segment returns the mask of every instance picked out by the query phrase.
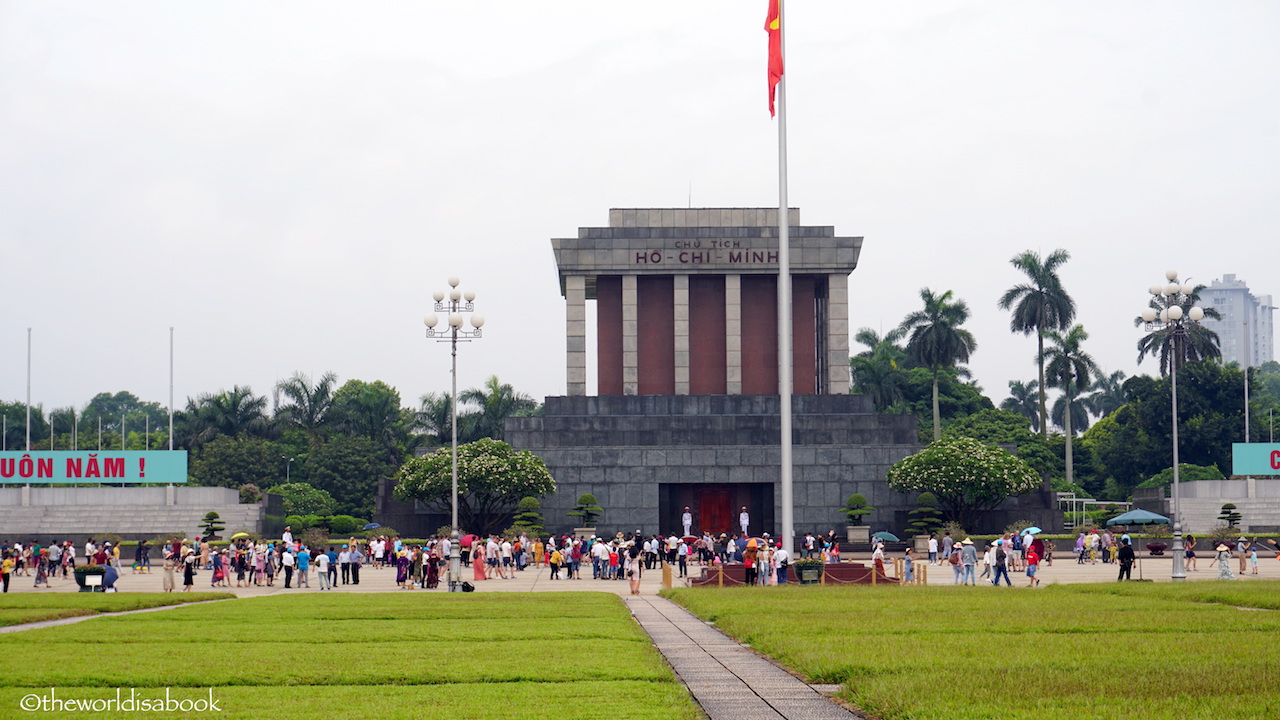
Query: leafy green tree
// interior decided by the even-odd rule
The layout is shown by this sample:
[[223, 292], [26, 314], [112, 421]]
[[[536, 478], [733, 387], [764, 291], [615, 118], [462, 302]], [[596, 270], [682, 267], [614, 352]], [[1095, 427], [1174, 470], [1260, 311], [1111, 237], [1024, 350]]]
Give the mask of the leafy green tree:
[[318, 449], [323, 442], [328, 419], [328, 413], [333, 404], [334, 387], [337, 381], [337, 375], [331, 372], [324, 374], [319, 381], [312, 383], [309, 377], [297, 372], [291, 378], [279, 382], [276, 387], [290, 401], [278, 409], [277, 418], [287, 424], [299, 427], [306, 432], [312, 451]]
[[999, 301], [999, 308], [1012, 311], [1010, 326], [1012, 332], [1028, 335], [1034, 332], [1037, 336], [1037, 361], [1039, 369], [1038, 391], [1039, 395], [1039, 417], [1038, 426], [1044, 440], [1048, 438], [1048, 419], [1046, 395], [1047, 384], [1045, 367], [1044, 342], [1046, 332], [1066, 330], [1074, 320], [1076, 309], [1075, 302], [1062, 286], [1058, 270], [1071, 257], [1066, 250], [1058, 249], [1042, 260], [1037, 252], [1028, 250], [1011, 259], [1011, 264], [1027, 276], [1028, 282], [1018, 284], [1006, 291]]
[[917, 498], [917, 507], [909, 512], [909, 526], [917, 535], [926, 535], [936, 532], [942, 525], [943, 521], [938, 507], [939, 503], [938, 499], [932, 492], [921, 492]]
[[412, 411], [401, 409], [398, 390], [381, 381], [367, 382], [353, 379], [346, 383], [334, 393], [332, 409], [339, 427], [349, 434], [368, 438], [383, 448], [386, 459], [391, 463], [399, 462], [411, 445], [410, 440], [416, 419]]
[[604, 511], [593, 494], [585, 493], [579, 497], [577, 503], [572, 510], [567, 513], [570, 517], [579, 517], [583, 527], [594, 527], [597, 519]]
[[[26, 434], [27, 408], [25, 403], [15, 401], [7, 403], [0, 402], [0, 414], [6, 419], [0, 426], [4, 426], [4, 446], [11, 450], [26, 450], [27, 432]], [[50, 430], [50, 424], [45, 420], [43, 406], [34, 404], [31, 408], [31, 449], [38, 449], [42, 444], [46, 449]]]
[[1098, 371], [1096, 361], [1080, 347], [1089, 337], [1082, 325], [1075, 325], [1064, 335], [1052, 330], [1045, 333], [1051, 343], [1044, 353], [1046, 379], [1050, 385], [1063, 390], [1065, 399], [1063, 415], [1066, 444], [1066, 482], [1074, 483], [1073, 442], [1075, 434], [1072, 427], [1072, 413], [1068, 411], [1072, 404], [1072, 399], [1087, 390]]
[[541, 504], [537, 498], [529, 496], [523, 498], [519, 501], [514, 519], [513, 528], [517, 533], [524, 532], [531, 537], [537, 537], [545, 534], [545, 522], [541, 512]]
[[865, 496], [856, 493], [849, 496], [844, 507], [842, 509], [846, 516], [850, 524], [856, 525], [860, 524], [862, 517], [875, 511], [874, 507], [868, 505]]
[[[983, 394], [980, 388], [959, 378], [955, 368], [943, 368], [938, 375], [938, 407], [943, 422], [948, 423], [982, 411], [995, 408], [993, 402]], [[916, 367], [907, 371], [903, 391], [904, 401], [896, 407], [899, 412], [904, 410], [915, 414], [919, 418], [921, 442], [926, 444], [932, 441], [931, 417], [933, 401], [933, 374], [928, 369]]]
[[81, 428], [92, 427], [96, 429], [100, 418], [103, 430], [120, 433], [122, 418], [127, 430], [141, 430], [148, 425], [155, 430], [168, 427], [168, 409], [156, 402], [144, 402], [131, 392], [121, 391], [116, 393], [99, 393], [87, 404], [80, 416]]
[[[555, 491], [555, 483], [542, 460], [528, 451], [517, 451], [504, 442], [485, 438], [458, 447], [458, 505], [460, 525], [481, 534], [500, 531], [510, 519], [521, 498], [527, 496], [542, 497]], [[403, 502], [420, 501], [433, 511], [447, 513], [451, 506], [451, 453], [449, 448], [441, 448], [431, 453], [407, 460], [396, 474], [395, 498]]]
[[963, 300], [952, 301], [951, 290], [936, 296], [929, 288], [923, 288], [919, 293], [925, 309], [911, 312], [899, 326], [899, 330], [907, 336], [907, 351], [920, 365], [929, 369], [932, 377], [932, 392], [933, 436], [936, 442], [941, 436], [941, 418], [938, 399], [938, 377], [943, 368], [951, 368], [962, 362], [967, 362], [977, 346], [972, 334], [960, 327], [968, 318], [969, 311]]
[[968, 437], [990, 445], [1015, 445], [1018, 457], [1025, 461], [1042, 477], [1059, 477], [1063, 471], [1063, 462], [1052, 445], [1053, 437], [1047, 442], [1030, 428], [1034, 418], [1004, 409], [986, 409], [948, 423], [944, 429], [944, 438]]
[[[1223, 473], [1215, 466], [1205, 466], [1186, 463], [1179, 463], [1179, 483], [1220, 480], [1224, 479]], [[1171, 487], [1173, 479], [1173, 470], [1171, 466], [1157, 473], [1136, 487], [1141, 488]]]
[[370, 517], [373, 512], [378, 480], [383, 477], [392, 477], [396, 468], [387, 462], [383, 448], [369, 438], [335, 435], [322, 444], [307, 460], [309, 483], [315, 487], [326, 491], [337, 501], [336, 512], [362, 517]]
[[1035, 379], [1027, 383], [1020, 381], [1009, 381], [1010, 397], [1001, 402], [1000, 407], [1001, 409], [1017, 413], [1026, 417], [1030, 420], [1032, 428], [1038, 431], [1040, 416], [1038, 412], [1037, 398], [1039, 397], [1039, 383]]
[[[1166, 324], [1142, 337], [1137, 344], [1139, 365], [1147, 355], [1159, 359], [1161, 375], [1167, 375], [1173, 369], [1177, 369], [1190, 362], [1221, 357], [1218, 335], [1201, 323], [1186, 321], [1180, 329]], [[1188, 317], [1191, 309], [1199, 300], [1199, 294], [1206, 286], [1198, 284], [1190, 294], [1166, 295], [1153, 295], [1148, 305], [1159, 313], [1177, 306], [1184, 317]], [[1206, 318], [1221, 320], [1221, 314], [1212, 307], [1204, 307], [1203, 311]], [[1143, 326], [1146, 322], [1139, 316], [1134, 319], [1135, 327]]]
[[525, 394], [516, 392], [510, 384], [501, 383], [496, 375], [488, 378], [481, 388], [468, 389], [460, 394], [459, 401], [478, 406], [479, 412], [472, 418], [467, 439], [472, 440], [486, 437], [503, 440], [505, 421], [508, 417], [526, 416], [535, 413], [539, 404], [531, 397]]
[[204, 445], [192, 456], [189, 471], [192, 480], [199, 485], [238, 488], [246, 484], [252, 484], [260, 488], [270, 488], [284, 480], [285, 468], [280, 459], [280, 452], [274, 443], [257, 438], [226, 436], [216, 437]]
[[889, 488], [899, 492], [931, 492], [937, 497], [948, 518], [966, 527], [974, 527], [981, 515], [997, 506], [1007, 497], [1030, 492], [1040, 485], [1041, 480], [1028, 464], [1004, 450], [967, 437], [936, 441], [921, 451], [894, 464], [887, 473]]
[[271, 489], [270, 493], [282, 496], [285, 516], [293, 515], [308, 516], [306, 515], [329, 516], [335, 514], [336, 500], [326, 491], [314, 487], [306, 483], [288, 483], [278, 485]]
[[1222, 506], [1218, 519], [1224, 521], [1229, 527], [1233, 528], [1237, 527], [1242, 518], [1242, 514], [1238, 512], [1236, 504], [1230, 503], [1226, 503]]

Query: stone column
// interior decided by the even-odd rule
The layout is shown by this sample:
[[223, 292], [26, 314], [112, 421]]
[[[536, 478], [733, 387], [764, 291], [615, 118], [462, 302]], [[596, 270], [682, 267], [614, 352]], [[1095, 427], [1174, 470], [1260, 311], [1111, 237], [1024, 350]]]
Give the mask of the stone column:
[[566, 395], [571, 396], [586, 396], [586, 310], [585, 275], [570, 275], [565, 278], [566, 318], [566, 344], [567, 374]]
[[827, 385], [829, 394], [848, 394], [851, 385], [850, 368], [848, 286], [848, 274], [837, 273], [828, 276], [828, 325], [826, 329], [828, 354], [828, 372]]
[[689, 301], [689, 275], [674, 275], [674, 362], [675, 394], [687, 396], [690, 392], [690, 324]]
[[622, 340], [623, 380], [623, 395], [638, 395], [638, 303], [637, 276], [632, 274], [622, 276], [622, 316], [623, 336]]
[[730, 395], [738, 395], [742, 393], [742, 323], [741, 300], [741, 276], [737, 274], [725, 275], [726, 329], [726, 392]]

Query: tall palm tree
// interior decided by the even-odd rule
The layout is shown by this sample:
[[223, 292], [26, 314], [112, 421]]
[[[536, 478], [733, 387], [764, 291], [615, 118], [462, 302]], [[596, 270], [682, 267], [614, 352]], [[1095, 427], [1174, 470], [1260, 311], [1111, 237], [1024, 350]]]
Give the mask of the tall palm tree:
[[291, 378], [279, 382], [277, 387], [290, 401], [278, 409], [278, 418], [288, 423], [294, 424], [306, 431], [313, 450], [318, 449], [323, 440], [323, 431], [327, 420], [326, 416], [333, 404], [333, 393], [337, 380], [336, 374], [330, 372], [324, 374], [317, 383], [312, 384], [310, 378], [300, 373], [295, 373]]
[[1128, 402], [1128, 394], [1124, 388], [1125, 372], [1116, 370], [1108, 375], [1099, 374], [1091, 388], [1090, 394], [1084, 397], [1083, 401], [1088, 410], [1099, 418], [1107, 416], [1124, 405]]
[[[499, 440], [503, 440], [505, 420], [509, 417], [527, 415], [536, 411], [538, 404], [531, 396], [516, 392], [511, 384], [503, 384], [495, 375], [489, 377], [481, 388], [473, 388], [460, 393], [459, 398], [460, 402], [471, 403], [479, 406], [479, 410], [472, 433], [474, 439], [488, 437]], [[459, 424], [462, 430], [461, 418]]]
[[1014, 412], [1026, 417], [1030, 420], [1033, 431], [1039, 432], [1038, 398], [1039, 394], [1039, 384], [1035, 379], [1026, 383], [1019, 381], [1009, 381], [1010, 397], [1003, 400], [999, 408]]
[[1037, 333], [1037, 359], [1039, 371], [1039, 426], [1043, 437], [1047, 439], [1046, 382], [1044, 359], [1044, 340], [1046, 332], [1066, 330], [1074, 320], [1076, 309], [1075, 302], [1063, 288], [1057, 270], [1071, 257], [1066, 250], [1057, 249], [1042, 261], [1038, 253], [1028, 250], [1011, 259], [1010, 264], [1027, 275], [1029, 282], [1018, 284], [1006, 291], [999, 301], [999, 308], [1012, 311], [1010, 326], [1012, 332], [1027, 334]]
[[450, 444], [452, 437], [452, 401], [449, 393], [426, 393], [420, 399], [420, 406], [417, 416], [417, 424], [434, 440], [436, 444], [441, 446]]
[[938, 386], [938, 375], [941, 368], [954, 366], [961, 362], [967, 362], [977, 347], [973, 335], [960, 327], [968, 318], [969, 312], [966, 303], [962, 300], [952, 301], [952, 290], [936, 295], [927, 287], [921, 289], [920, 294], [925, 308], [909, 313], [897, 329], [907, 337], [907, 353], [922, 366], [930, 370], [932, 378], [932, 409], [935, 442], [941, 438]]
[[[1181, 326], [1182, 332], [1176, 332], [1173, 326], [1166, 324], [1142, 337], [1137, 344], [1139, 365], [1147, 355], [1159, 358], [1161, 374], [1167, 376], [1171, 370], [1179, 369], [1188, 362], [1221, 357], [1219, 335], [1198, 322], [1185, 321]], [[1199, 300], [1199, 293], [1207, 286], [1199, 285], [1189, 294], [1151, 296], [1148, 306], [1160, 313], [1176, 305], [1182, 308], [1183, 317], [1188, 317], [1191, 309]], [[1204, 317], [1220, 320], [1222, 315], [1214, 307], [1204, 307]], [[1134, 319], [1135, 327], [1143, 326], [1144, 320], [1139, 316]]]
[[[1077, 396], [1089, 388], [1093, 378], [1099, 371], [1097, 364], [1091, 356], [1083, 351], [1081, 346], [1088, 336], [1082, 325], [1075, 325], [1064, 335], [1052, 330], [1045, 333], [1052, 344], [1045, 351], [1043, 359], [1050, 386], [1064, 390], [1065, 407], [1070, 407]], [[1073, 482], [1073, 443], [1072, 412], [1063, 412], [1063, 424], [1066, 440], [1066, 479], [1068, 483]]]

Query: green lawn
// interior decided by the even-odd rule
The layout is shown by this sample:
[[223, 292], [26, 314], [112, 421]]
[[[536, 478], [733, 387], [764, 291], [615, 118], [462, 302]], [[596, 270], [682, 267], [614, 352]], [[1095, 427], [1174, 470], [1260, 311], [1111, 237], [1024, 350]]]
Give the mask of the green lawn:
[[47, 593], [8, 593], [0, 596], [0, 626], [4, 626], [108, 612], [116, 612], [219, 599], [228, 599], [236, 597], [229, 593]]
[[968, 719], [1087, 720], [1252, 720], [1280, 716], [1280, 582], [1195, 583], [1055, 585], [1038, 590], [993, 591], [960, 587], [822, 587], [683, 589], [669, 592], [673, 600], [814, 682], [844, 684], [842, 698], [884, 720], [964, 720]]
[[174, 609], [156, 613], [97, 619], [76, 625], [0, 635], [0, 709], [14, 708], [23, 696], [56, 688], [60, 697], [114, 697], [117, 686], [161, 693], [170, 687], [174, 697], [204, 698], [211, 686], [226, 718], [482, 718], [527, 720], [571, 718], [692, 720], [701, 714], [618, 597], [599, 593], [543, 593], [535, 594], [345, 594], [255, 598]]

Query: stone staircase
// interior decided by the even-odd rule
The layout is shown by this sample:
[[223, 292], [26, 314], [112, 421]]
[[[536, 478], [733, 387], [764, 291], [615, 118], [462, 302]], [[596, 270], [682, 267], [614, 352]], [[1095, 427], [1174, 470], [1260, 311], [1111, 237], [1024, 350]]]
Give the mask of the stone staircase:
[[152, 538], [158, 535], [173, 534], [189, 536], [198, 532], [205, 514], [210, 511], [218, 512], [225, 529], [224, 537], [239, 530], [258, 531], [261, 527], [261, 507], [256, 504], [238, 504], [233, 506], [210, 507], [190, 505], [179, 505], [19, 506], [11, 505], [0, 507], [0, 538], [21, 539], [32, 537], [72, 538], [102, 533], [116, 533], [127, 539]]

